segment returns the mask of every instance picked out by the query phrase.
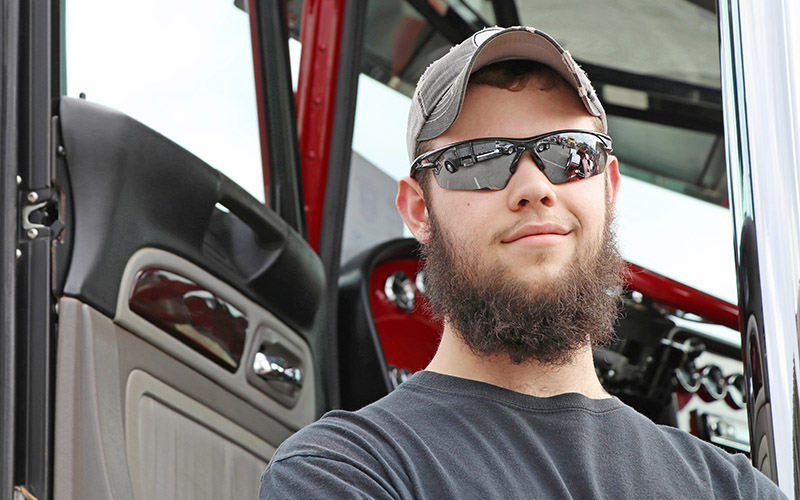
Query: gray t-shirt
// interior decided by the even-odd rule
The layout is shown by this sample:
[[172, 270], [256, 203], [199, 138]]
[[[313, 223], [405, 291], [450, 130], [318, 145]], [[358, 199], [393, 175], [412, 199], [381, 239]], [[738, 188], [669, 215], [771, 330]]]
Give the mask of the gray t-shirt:
[[573, 393], [546, 398], [533, 397], [480, 382], [428, 372], [419, 372], [386, 397], [356, 412], [331, 411], [317, 422], [299, 431], [280, 446], [262, 477], [259, 499], [270, 499], [518, 499], [683, 499], [786, 498], [774, 484], [751, 466], [746, 456], [729, 454], [678, 429], [656, 425], [615, 398], [595, 400]]

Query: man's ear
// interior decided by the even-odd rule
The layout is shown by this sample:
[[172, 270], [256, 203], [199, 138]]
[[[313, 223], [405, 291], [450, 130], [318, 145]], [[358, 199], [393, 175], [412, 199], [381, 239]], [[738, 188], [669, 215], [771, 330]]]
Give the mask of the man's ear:
[[608, 156], [606, 169], [607, 195], [609, 198], [609, 207], [612, 211], [614, 210], [619, 188], [620, 178], [618, 159], [612, 155]]
[[400, 179], [398, 186], [398, 193], [396, 199], [396, 203], [398, 210], [406, 225], [417, 240], [424, 244], [428, 243], [430, 239], [429, 220], [429, 215], [422, 189], [417, 180], [407, 176]]

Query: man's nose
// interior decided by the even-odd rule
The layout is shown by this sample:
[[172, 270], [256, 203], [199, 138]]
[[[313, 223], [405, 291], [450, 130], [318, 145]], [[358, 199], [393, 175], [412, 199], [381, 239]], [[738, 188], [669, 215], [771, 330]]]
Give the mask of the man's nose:
[[520, 158], [515, 171], [507, 186], [509, 208], [514, 211], [527, 206], [532, 206], [540, 203], [547, 207], [552, 207], [557, 201], [556, 193], [553, 185], [534, 161], [530, 152], [525, 151]]

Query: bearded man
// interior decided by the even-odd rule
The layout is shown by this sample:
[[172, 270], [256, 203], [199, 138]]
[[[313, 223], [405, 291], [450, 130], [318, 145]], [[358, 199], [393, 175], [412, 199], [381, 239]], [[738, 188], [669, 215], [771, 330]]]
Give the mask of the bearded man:
[[426, 267], [426, 290], [433, 312], [445, 322], [441, 343], [430, 365], [386, 397], [356, 412], [333, 411], [282, 444], [262, 477], [260, 498], [500, 499], [515, 498], [783, 498], [782, 492], [741, 455], [733, 456], [682, 431], [656, 425], [603, 390], [594, 370], [592, 348], [610, 340], [618, 311], [621, 263], [610, 228], [621, 175], [606, 129], [606, 115], [586, 75], [551, 36], [531, 28], [487, 28], [457, 46], [427, 69], [416, 87], [409, 118], [408, 139], [411, 175], [400, 180], [396, 205], [412, 233], [423, 244]]

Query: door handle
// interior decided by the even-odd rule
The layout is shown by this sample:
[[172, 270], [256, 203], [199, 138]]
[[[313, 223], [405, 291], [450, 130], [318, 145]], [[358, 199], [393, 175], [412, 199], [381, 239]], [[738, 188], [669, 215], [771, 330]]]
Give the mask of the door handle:
[[302, 388], [303, 378], [302, 369], [296, 366], [292, 366], [287, 360], [280, 356], [270, 354], [262, 352], [257, 352], [254, 358], [253, 368], [256, 374], [261, 378], [268, 381], [278, 381], [288, 383], [287, 393], [296, 391]]

